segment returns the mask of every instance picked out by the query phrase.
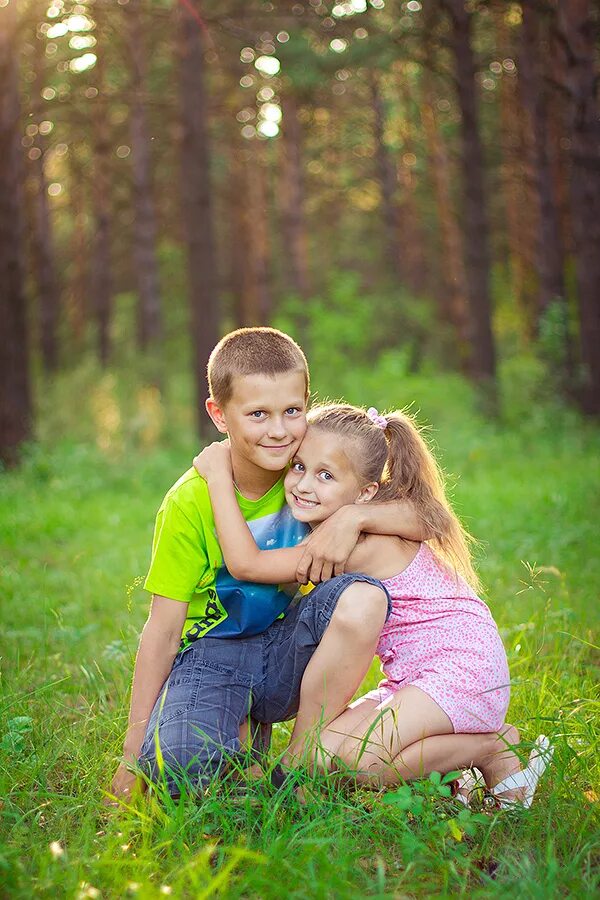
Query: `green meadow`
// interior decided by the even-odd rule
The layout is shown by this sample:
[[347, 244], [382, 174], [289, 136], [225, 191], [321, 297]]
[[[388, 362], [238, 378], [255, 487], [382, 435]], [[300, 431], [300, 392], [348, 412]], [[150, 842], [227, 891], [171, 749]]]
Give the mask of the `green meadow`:
[[[458, 375], [408, 374], [403, 359], [388, 353], [367, 369], [349, 369], [322, 356], [313, 368], [317, 396], [340, 396], [383, 409], [411, 404], [441, 456], [458, 510], [479, 543], [476, 552], [487, 599], [501, 628], [511, 665], [512, 693], [509, 720], [520, 728], [525, 745], [542, 732], [550, 736], [556, 751], [530, 811], [486, 812], [459, 808], [436, 777], [384, 794], [349, 789], [318, 778], [308, 786], [304, 807], [288, 789], [276, 794], [262, 781], [246, 783], [230, 774], [196, 798], [166, 805], [156, 798], [137, 800], [115, 812], [101, 806], [119, 755], [126, 722], [129, 683], [138, 636], [148, 609], [140, 582], [147, 566], [154, 514], [165, 491], [190, 464], [196, 449], [189, 382], [173, 378], [159, 391], [140, 380], [83, 367], [39, 391], [39, 440], [28, 448], [21, 468], [0, 474], [1, 668], [0, 742], [0, 896], [8, 898], [53, 897], [317, 898], [470, 896], [593, 897], [600, 891], [599, 595], [600, 432], [575, 413], [563, 408], [524, 362], [502, 372], [504, 418], [492, 423], [480, 415], [471, 389]], [[272, 758], [282, 749], [288, 724], [276, 725]], [[374, 663], [365, 686], [377, 683], [378, 669]]]

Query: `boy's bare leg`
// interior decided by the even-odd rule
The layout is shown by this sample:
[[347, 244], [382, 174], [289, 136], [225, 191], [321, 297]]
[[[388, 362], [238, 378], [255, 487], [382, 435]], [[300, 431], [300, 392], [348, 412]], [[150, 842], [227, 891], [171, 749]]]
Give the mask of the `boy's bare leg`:
[[330, 622], [304, 673], [300, 693], [300, 703], [289, 745], [282, 762], [289, 767], [301, 761], [304, 755], [312, 752], [316, 736], [315, 726], [323, 726], [340, 714], [360, 685], [373, 659], [378, 639], [386, 618], [387, 599], [382, 589], [367, 582], [354, 582], [347, 587], [340, 596]]

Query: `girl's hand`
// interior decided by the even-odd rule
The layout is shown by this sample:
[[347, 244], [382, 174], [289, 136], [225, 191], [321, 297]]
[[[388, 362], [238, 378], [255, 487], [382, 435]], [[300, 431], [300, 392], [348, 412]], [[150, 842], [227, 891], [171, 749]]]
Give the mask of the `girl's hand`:
[[204, 478], [207, 482], [216, 477], [227, 477], [233, 481], [230, 445], [228, 440], [214, 442], [201, 451], [193, 460], [193, 464], [200, 476]]

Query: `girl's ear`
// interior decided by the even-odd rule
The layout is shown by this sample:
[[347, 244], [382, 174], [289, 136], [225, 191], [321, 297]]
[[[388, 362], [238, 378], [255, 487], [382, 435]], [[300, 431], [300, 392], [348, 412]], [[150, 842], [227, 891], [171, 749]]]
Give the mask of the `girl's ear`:
[[378, 492], [379, 488], [379, 484], [377, 482], [373, 482], [368, 484], [362, 488], [360, 493], [355, 502], [368, 502], [372, 500]]
[[214, 425], [220, 433], [226, 434], [228, 430], [223, 410], [210, 396], [205, 403], [206, 410]]

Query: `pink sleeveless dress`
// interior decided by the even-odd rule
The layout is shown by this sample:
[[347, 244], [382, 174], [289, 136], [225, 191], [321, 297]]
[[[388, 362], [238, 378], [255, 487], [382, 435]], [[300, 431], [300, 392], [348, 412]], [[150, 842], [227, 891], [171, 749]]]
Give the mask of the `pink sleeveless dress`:
[[510, 695], [508, 667], [504, 648], [496, 625], [487, 606], [462, 578], [449, 570], [423, 542], [413, 560], [403, 572], [383, 581], [392, 599], [392, 611], [382, 631], [377, 648], [385, 678], [367, 697], [383, 703], [397, 691], [408, 685], [417, 686], [431, 697], [449, 717], [456, 733], [467, 733], [497, 731], [504, 723]]

